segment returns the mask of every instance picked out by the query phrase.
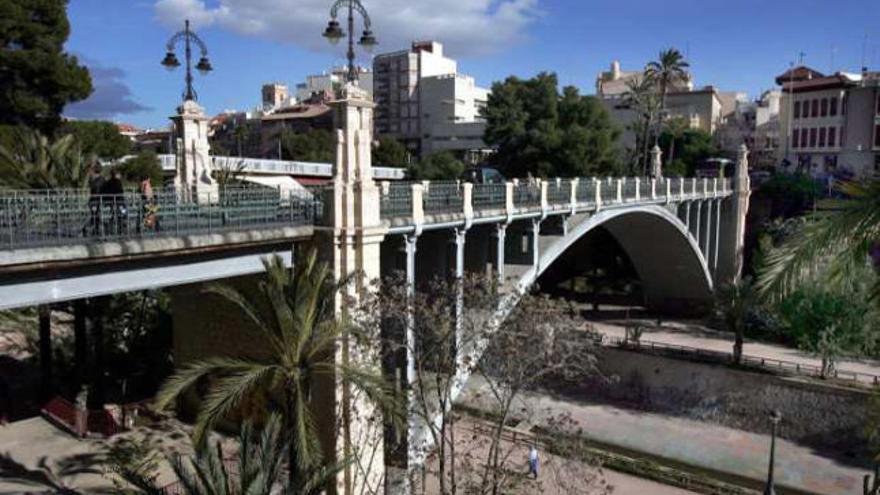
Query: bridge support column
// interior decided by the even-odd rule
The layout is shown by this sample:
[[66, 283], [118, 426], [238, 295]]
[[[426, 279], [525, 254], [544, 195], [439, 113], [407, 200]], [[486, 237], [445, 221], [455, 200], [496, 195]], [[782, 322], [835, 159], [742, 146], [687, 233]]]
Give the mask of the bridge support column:
[[721, 209], [723, 203], [721, 199], [717, 199], [715, 202], [715, 212], [716, 216], [714, 234], [714, 244], [713, 261], [711, 267], [713, 276], [717, 276], [718, 266], [721, 220]]
[[533, 219], [531, 226], [531, 242], [532, 266], [537, 270], [540, 260], [540, 255], [539, 251], [540, 245], [540, 237], [541, 219]]
[[455, 229], [455, 271], [454, 273], [456, 284], [455, 319], [455, 335], [456, 356], [461, 357], [461, 351], [462, 323], [464, 312], [464, 287], [463, 282], [465, 263], [465, 246], [467, 229], [463, 228]]
[[698, 246], [700, 246], [701, 235], [702, 213], [702, 201], [697, 199], [696, 204], [696, 212], [694, 224], [694, 230], [693, 234]]
[[691, 232], [691, 201], [684, 201], [683, 205], [684, 207], [684, 222], [686, 226], [687, 232]]
[[[356, 299], [369, 290], [372, 282], [380, 277], [380, 245], [387, 231], [380, 221], [380, 191], [373, 179], [371, 155], [373, 110], [375, 106], [365, 91], [353, 84], [346, 84], [340, 92], [340, 98], [332, 103], [337, 140], [336, 160], [334, 164], [331, 209], [328, 216], [330, 228], [322, 231], [319, 237], [324, 244], [319, 252], [332, 267], [337, 281], [353, 275], [354, 279], [348, 295]], [[358, 396], [349, 384], [336, 378], [315, 386], [323, 394], [315, 399], [316, 406], [331, 411], [341, 410], [339, 417], [325, 417], [319, 426], [328, 442], [324, 445], [326, 458], [339, 460], [353, 455], [361, 459], [358, 466], [347, 466], [337, 478], [337, 492], [342, 495], [380, 491], [385, 480], [383, 423], [375, 408], [366, 398]], [[351, 340], [339, 346], [335, 359], [341, 362], [348, 361], [370, 367], [378, 364], [380, 352], [377, 346], [356, 344]], [[341, 313], [344, 299], [341, 293], [336, 302], [337, 311]]]
[[53, 371], [54, 367], [53, 358], [51, 327], [51, 309], [49, 305], [40, 305], [38, 309], [39, 362], [40, 362], [40, 394], [41, 400], [46, 401], [51, 398], [54, 392], [54, 376]]
[[499, 287], [504, 284], [505, 270], [505, 247], [507, 224], [505, 223], [497, 224], [496, 229], [493, 235], [496, 241], [495, 272]]
[[706, 207], [706, 211], [704, 217], [704, 230], [702, 248], [708, 266], [711, 266], [711, 251], [710, 251], [712, 235], [712, 210], [713, 202], [710, 200], [705, 201]]
[[738, 280], [741, 275], [743, 264], [746, 219], [749, 207], [750, 193], [750, 181], [748, 173], [748, 148], [743, 144], [739, 149], [735, 169], [735, 175], [733, 181], [733, 194], [728, 199], [724, 200], [719, 227], [719, 249], [717, 265], [716, 286]]

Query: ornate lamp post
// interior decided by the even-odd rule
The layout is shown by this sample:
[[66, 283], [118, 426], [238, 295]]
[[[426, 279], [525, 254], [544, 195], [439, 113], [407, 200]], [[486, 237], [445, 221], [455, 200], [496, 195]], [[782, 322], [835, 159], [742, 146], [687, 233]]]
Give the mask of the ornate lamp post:
[[202, 75], [207, 75], [213, 68], [208, 58], [207, 48], [205, 44], [194, 32], [190, 30], [190, 23], [187, 19], [185, 22], [185, 29], [172, 36], [167, 43], [167, 54], [161, 63], [170, 71], [172, 71], [181, 65], [176, 56], [175, 52], [175, 48], [178, 43], [183, 41], [185, 45], [186, 73], [185, 75], [186, 87], [183, 97], [184, 101], [197, 101], [197, 94], [193, 88], [192, 63], [192, 55], [191, 44], [194, 43], [199, 47], [201, 53], [201, 57], [195, 67]]
[[777, 410], [773, 410], [770, 415], [770, 420], [772, 424], [771, 443], [768, 472], [768, 477], [764, 492], [764, 495], [775, 495], [774, 482], [775, 447], [778, 425], [782, 418], [781, 413]]
[[[337, 44], [343, 37], [348, 36], [348, 48], [347, 57], [348, 63], [347, 82], [355, 82], [359, 77], [355, 67], [354, 34], [354, 14], [356, 10], [362, 17], [364, 24], [364, 31], [358, 43], [369, 52], [378, 43], [371, 30], [371, 20], [360, 0], [336, 0], [330, 10], [331, 19], [323, 34], [333, 45]], [[341, 7], [348, 7], [348, 32], [343, 31], [337, 19], [338, 13]]]

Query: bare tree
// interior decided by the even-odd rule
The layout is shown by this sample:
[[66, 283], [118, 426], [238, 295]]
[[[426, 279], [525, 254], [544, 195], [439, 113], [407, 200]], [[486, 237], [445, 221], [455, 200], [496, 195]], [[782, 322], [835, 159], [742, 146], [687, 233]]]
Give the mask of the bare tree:
[[[522, 397], [523, 393], [549, 382], [556, 384], [579, 381], [588, 375], [598, 373], [595, 354], [595, 336], [580, 320], [571, 317], [566, 304], [562, 301], [535, 295], [525, 295], [511, 312], [500, 329], [492, 337], [490, 345], [478, 365], [480, 377], [484, 380], [487, 396], [483, 402], [488, 408], [493, 422], [493, 430], [479, 492], [494, 495], [509, 492], [510, 462], [514, 445], [503, 440], [505, 429], [518, 408], [521, 413], [529, 411]], [[530, 422], [548, 428], [563, 418], [531, 415]]]

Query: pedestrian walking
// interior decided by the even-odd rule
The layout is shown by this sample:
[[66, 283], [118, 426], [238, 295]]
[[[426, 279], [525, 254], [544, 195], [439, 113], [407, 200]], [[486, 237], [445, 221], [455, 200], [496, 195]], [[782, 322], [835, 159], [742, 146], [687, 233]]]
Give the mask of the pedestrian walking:
[[105, 204], [110, 207], [111, 213], [111, 228], [114, 234], [122, 234], [124, 230], [124, 225], [127, 215], [127, 209], [124, 194], [124, 189], [120, 172], [115, 169], [111, 175], [111, 179], [104, 184], [102, 191], [102, 199]]
[[155, 230], [158, 231], [158, 220], [156, 214], [156, 203], [150, 177], [145, 175], [140, 183], [141, 205], [141, 220], [138, 225], [138, 232], [140, 233], [142, 228]]
[[535, 478], [533, 479], [538, 479], [538, 452], [536, 446], [532, 445], [530, 449], [528, 458], [530, 474]]

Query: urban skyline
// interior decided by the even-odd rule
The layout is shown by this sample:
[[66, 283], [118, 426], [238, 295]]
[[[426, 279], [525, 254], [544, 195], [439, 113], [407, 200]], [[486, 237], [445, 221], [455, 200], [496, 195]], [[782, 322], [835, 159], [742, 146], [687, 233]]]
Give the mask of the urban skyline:
[[[674, 45], [688, 56], [697, 86], [710, 85], [747, 93], [753, 98], [774, 86], [773, 78], [804, 53], [804, 64], [828, 73], [834, 70], [857, 71], [863, 62], [874, 69], [880, 64], [880, 29], [868, 24], [880, 10], [875, 2], [854, 0], [851, 7], [838, 13], [829, 3], [801, 2], [795, 12], [790, 1], [767, 6], [755, 1], [742, 2], [736, 10], [715, 0], [697, 5], [687, 1], [667, 2], [662, 6], [627, 0], [611, 6], [551, 0], [521, 0], [506, 2], [476, 2], [467, 6], [451, 6], [442, 14], [436, 2], [400, 10], [393, 1], [368, 2], [380, 41], [375, 53], [406, 49], [412, 39], [432, 38], [444, 44], [464, 72], [472, 75], [484, 88], [510, 75], [529, 77], [543, 70], [557, 72], [562, 83], [575, 85], [587, 94], [593, 93], [596, 74], [614, 60], [629, 68], [640, 67], [664, 48]], [[344, 49], [320, 44], [311, 31], [319, 33], [328, 16], [323, 2], [306, 2], [271, 24], [258, 11], [233, 0], [206, 3], [194, 0], [165, 0], [128, 4], [81, 0], [70, 4], [71, 36], [67, 49], [81, 57], [94, 75], [96, 91], [88, 101], [70, 107], [66, 113], [77, 118], [100, 118], [150, 127], [167, 127], [167, 117], [179, 100], [182, 84], [181, 74], [168, 75], [159, 65], [165, 39], [189, 17], [210, 46], [216, 72], [195, 82], [209, 114], [231, 109], [250, 110], [258, 104], [261, 83], [278, 80], [293, 85], [310, 75], [344, 63]], [[494, 36], [463, 29], [461, 25], [489, 27]], [[261, 0], [276, 7], [261, 10], [277, 12], [283, 2]], [[359, 55], [359, 64], [372, 65], [369, 56]], [[137, 42], [106, 43], [108, 38]], [[285, 34], [284, 24], [299, 34]], [[581, 53], [580, 60], [573, 60], [572, 54]], [[449, 22], [454, 14], [461, 22]]]

